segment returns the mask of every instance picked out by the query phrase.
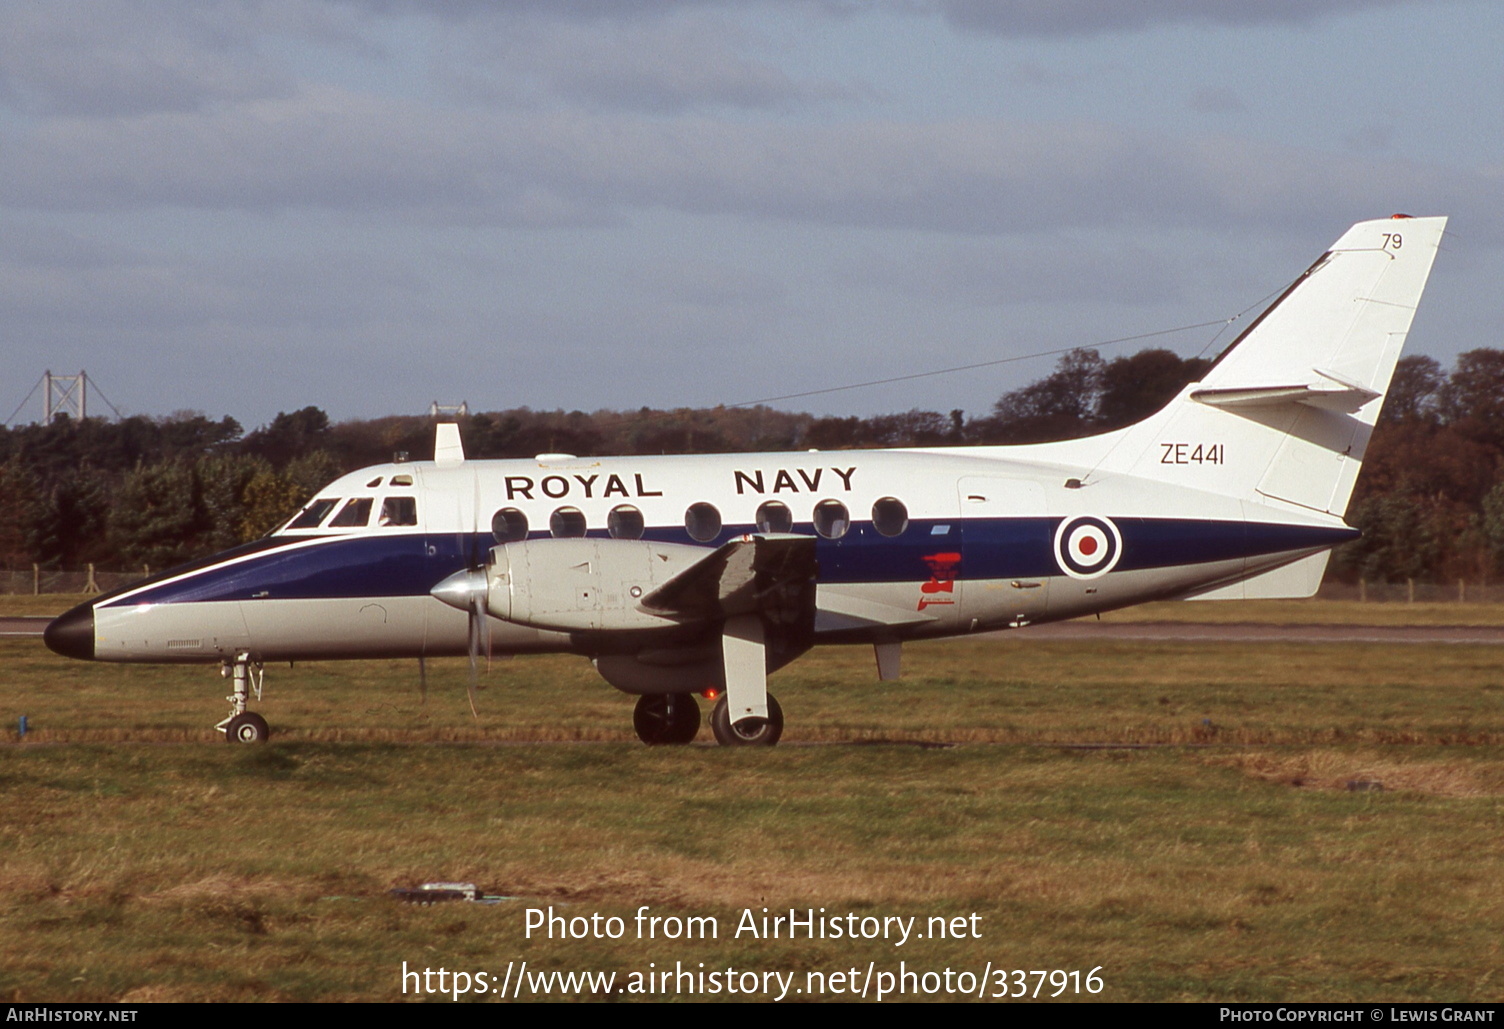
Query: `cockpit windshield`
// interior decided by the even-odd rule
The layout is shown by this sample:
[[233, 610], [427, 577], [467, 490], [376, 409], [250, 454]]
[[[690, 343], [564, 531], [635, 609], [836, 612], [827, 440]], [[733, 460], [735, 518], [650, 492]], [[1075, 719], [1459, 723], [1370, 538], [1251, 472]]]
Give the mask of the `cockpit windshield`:
[[373, 501], [372, 498], [356, 498], [349, 501], [346, 505], [329, 523], [330, 527], [365, 527], [369, 521]]
[[340, 498], [321, 498], [312, 502], [285, 527], [289, 530], [316, 528], [339, 502]]

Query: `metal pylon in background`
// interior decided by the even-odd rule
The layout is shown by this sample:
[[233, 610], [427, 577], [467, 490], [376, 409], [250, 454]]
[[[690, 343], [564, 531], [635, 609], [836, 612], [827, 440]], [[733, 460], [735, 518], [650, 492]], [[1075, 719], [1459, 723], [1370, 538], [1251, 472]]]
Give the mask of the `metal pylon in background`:
[[45, 391], [44, 395], [45, 411], [44, 424], [51, 424], [57, 415], [65, 413], [79, 422], [87, 417], [87, 373], [81, 370], [78, 375], [55, 375], [48, 369], [44, 374]]

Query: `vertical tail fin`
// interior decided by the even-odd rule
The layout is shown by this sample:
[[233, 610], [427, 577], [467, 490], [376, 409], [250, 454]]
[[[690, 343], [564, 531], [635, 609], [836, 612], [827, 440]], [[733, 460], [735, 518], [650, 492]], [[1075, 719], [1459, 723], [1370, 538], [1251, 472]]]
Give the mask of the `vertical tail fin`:
[[1123, 473], [1267, 503], [1283, 503], [1340, 517], [1345, 512], [1363, 457], [1442, 236], [1447, 219], [1398, 217], [1355, 224], [1225, 351], [1200, 382], [1189, 385], [1166, 409], [1121, 433], [1101, 439], [1111, 447], [1095, 461], [1094, 471]]

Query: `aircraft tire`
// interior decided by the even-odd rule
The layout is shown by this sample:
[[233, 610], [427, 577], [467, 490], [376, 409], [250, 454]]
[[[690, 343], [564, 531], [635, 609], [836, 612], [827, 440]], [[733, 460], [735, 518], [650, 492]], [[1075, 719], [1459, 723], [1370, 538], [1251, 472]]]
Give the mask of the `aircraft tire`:
[[270, 731], [267, 721], [255, 712], [245, 712], [231, 719], [225, 729], [226, 741], [233, 743], [264, 743], [269, 739]]
[[640, 697], [634, 709], [633, 726], [640, 739], [649, 746], [688, 744], [694, 740], [700, 728], [701, 718], [698, 704], [692, 694], [647, 694]]
[[723, 694], [716, 703], [711, 716], [711, 726], [718, 743], [724, 746], [773, 746], [780, 740], [784, 722], [781, 707], [771, 693], [767, 694], [768, 719], [743, 719], [734, 725], [730, 722], [726, 698]]

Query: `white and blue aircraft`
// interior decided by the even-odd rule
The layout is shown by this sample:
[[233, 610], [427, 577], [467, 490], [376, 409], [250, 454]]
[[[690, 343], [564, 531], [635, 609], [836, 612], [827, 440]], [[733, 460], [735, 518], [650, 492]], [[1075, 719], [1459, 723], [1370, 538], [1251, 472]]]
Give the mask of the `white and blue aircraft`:
[[219, 724], [230, 741], [264, 741], [268, 723], [246, 706], [264, 662], [568, 651], [586, 656], [609, 684], [638, 697], [633, 726], [647, 744], [687, 744], [701, 728], [697, 695], [716, 696], [711, 728], [722, 745], [772, 745], [783, 731], [783, 712], [766, 688], [767, 676], [818, 644], [871, 644], [881, 679], [898, 677], [902, 643], [1065, 619], [1151, 600], [1304, 597], [1315, 593], [1332, 547], [1359, 536], [1342, 518], [1443, 232], [1446, 219], [1397, 216], [1354, 225], [1224, 351], [1207, 373], [1156, 414], [1127, 428], [1087, 438], [1038, 445], [612, 458], [543, 454], [531, 460], [466, 460], [456, 425], [438, 425], [434, 461], [379, 465], [342, 476], [270, 536], [93, 599], [51, 622], [44, 640], [58, 654], [101, 661], [218, 663], [234, 683], [231, 715]]

